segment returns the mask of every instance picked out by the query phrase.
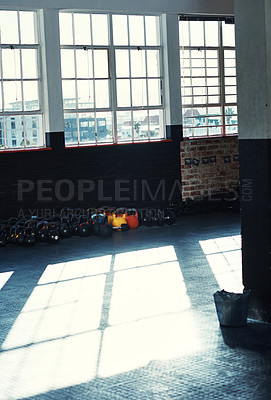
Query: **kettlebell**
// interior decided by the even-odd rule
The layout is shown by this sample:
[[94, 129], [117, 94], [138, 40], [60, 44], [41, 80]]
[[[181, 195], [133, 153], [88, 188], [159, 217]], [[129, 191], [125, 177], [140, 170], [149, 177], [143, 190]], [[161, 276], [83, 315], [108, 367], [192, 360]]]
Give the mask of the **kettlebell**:
[[128, 209], [127, 212], [126, 220], [130, 229], [136, 229], [139, 225], [138, 213], [136, 209]]

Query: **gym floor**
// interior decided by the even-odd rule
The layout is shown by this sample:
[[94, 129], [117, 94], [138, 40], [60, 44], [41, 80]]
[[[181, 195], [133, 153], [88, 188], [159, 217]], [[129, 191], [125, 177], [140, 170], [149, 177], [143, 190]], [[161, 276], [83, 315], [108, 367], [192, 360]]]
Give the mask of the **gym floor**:
[[57, 399], [118, 400], [223, 399], [270, 400], [271, 386], [271, 326], [248, 320], [247, 326], [236, 328], [219, 326], [212, 294], [221, 289], [237, 292], [242, 290], [241, 278], [240, 215], [229, 212], [182, 217], [173, 226], [143, 227], [125, 232], [115, 232], [110, 240], [97, 237], [64, 239], [57, 244], [39, 243], [31, 249], [9, 245], [0, 249], [0, 346], [0, 399], [33, 399], [38, 400]]

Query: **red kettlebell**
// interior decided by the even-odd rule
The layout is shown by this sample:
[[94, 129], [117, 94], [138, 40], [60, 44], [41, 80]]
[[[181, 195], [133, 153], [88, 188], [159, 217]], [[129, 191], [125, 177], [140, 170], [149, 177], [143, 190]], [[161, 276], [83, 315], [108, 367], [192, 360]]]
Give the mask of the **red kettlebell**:
[[127, 211], [127, 215], [126, 217], [127, 223], [130, 229], [135, 229], [139, 226], [138, 211], [135, 209], [128, 209]]

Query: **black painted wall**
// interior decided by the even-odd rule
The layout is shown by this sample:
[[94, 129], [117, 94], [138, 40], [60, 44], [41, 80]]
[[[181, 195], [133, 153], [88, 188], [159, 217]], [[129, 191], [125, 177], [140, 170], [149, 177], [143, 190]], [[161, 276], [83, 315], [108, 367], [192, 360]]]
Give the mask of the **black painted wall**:
[[244, 286], [252, 291], [252, 295], [250, 305], [250, 317], [257, 319], [271, 322], [271, 260], [270, 256], [271, 248], [271, 229], [270, 225], [271, 219], [270, 197], [271, 183], [271, 140], [263, 140], [265, 139], [253, 140], [239, 140], [240, 174], [241, 217], [242, 249], [243, 277]]
[[51, 149], [36, 151], [24, 151], [4, 152], [0, 153], [0, 167], [1, 171], [0, 186], [0, 218], [15, 217], [20, 213], [34, 213], [37, 209], [41, 215], [46, 209], [55, 210], [65, 207], [73, 207], [85, 209], [99, 207], [105, 205], [111, 206], [144, 207], [162, 207], [170, 200], [181, 200], [180, 171], [180, 135], [175, 133], [179, 131], [173, 128], [172, 139], [159, 142], [72, 148], [64, 149], [63, 132], [47, 135], [47, 145], [51, 145]]

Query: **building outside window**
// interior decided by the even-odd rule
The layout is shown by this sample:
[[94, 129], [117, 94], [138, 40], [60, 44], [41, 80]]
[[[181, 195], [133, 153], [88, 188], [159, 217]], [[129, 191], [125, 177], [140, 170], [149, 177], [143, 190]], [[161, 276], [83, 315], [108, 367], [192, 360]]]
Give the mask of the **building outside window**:
[[80, 13], [74, 12], [60, 12], [60, 31], [63, 101], [65, 128], [65, 139], [66, 145], [94, 144], [143, 141], [150, 141], [164, 138], [163, 107], [162, 95], [163, 83], [161, 67], [162, 51], [160, 40], [160, 19], [156, 16]]
[[[44, 136], [42, 126], [42, 113], [39, 94], [40, 90], [39, 53], [39, 46], [37, 36], [37, 16], [35, 11], [8, 11], [0, 10], [0, 28], [1, 32], [0, 39], [0, 68], [1, 72], [0, 81], [0, 122], [3, 127], [3, 138], [0, 149], [10, 148], [38, 147], [44, 146]], [[39, 133], [37, 143], [33, 142], [31, 120], [34, 115], [37, 122], [37, 128]], [[12, 139], [14, 132], [17, 140]], [[21, 137], [22, 127], [24, 136]]]
[[181, 85], [184, 137], [194, 138], [199, 137], [203, 137], [224, 136], [238, 133], [237, 114], [235, 48], [234, 25], [232, 18], [227, 18], [223, 20], [206, 20], [194, 17], [182, 16], [179, 23], [180, 43], [181, 77]]

